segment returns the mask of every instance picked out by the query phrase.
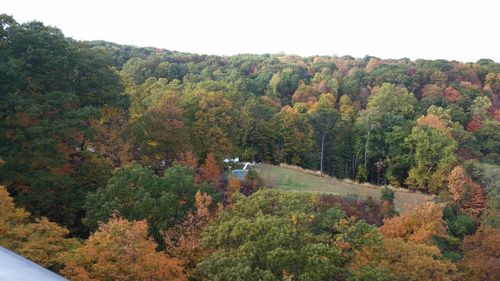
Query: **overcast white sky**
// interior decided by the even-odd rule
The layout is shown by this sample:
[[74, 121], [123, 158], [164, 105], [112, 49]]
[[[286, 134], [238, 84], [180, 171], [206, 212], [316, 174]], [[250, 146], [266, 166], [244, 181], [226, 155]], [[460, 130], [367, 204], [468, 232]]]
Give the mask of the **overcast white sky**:
[[500, 0], [355, 0], [333, 1], [308, 0], [302, 1], [254, 0], [244, 1], [232, 0], [124, 1], [90, 0], [80, 1], [0, 0], [0, 13], [12, 14], [18, 22], [37, 20], [61, 29], [66, 36], [81, 40], [102, 40], [139, 46], [151, 46], [187, 52], [206, 54], [231, 55], [241, 53], [279, 53], [306, 55], [351, 55], [360, 58], [368, 54], [384, 58], [399, 58], [403, 57], [435, 59], [440, 58], [464, 61], [475, 61], [481, 58], [490, 58], [500, 63]]

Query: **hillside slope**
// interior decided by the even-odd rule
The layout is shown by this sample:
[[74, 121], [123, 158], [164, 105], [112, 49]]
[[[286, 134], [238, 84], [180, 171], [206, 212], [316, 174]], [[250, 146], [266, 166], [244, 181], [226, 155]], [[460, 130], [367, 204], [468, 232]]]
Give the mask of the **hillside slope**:
[[[367, 185], [344, 182], [330, 177], [323, 177], [314, 175], [300, 171], [267, 164], [261, 164], [255, 168], [263, 179], [266, 185], [287, 190], [327, 193], [346, 196], [347, 195], [354, 195], [363, 198], [370, 196], [377, 200], [380, 200], [380, 191], [378, 187], [371, 185]], [[401, 212], [407, 211], [432, 199], [430, 195], [402, 190], [395, 191], [395, 205], [397, 210]]]

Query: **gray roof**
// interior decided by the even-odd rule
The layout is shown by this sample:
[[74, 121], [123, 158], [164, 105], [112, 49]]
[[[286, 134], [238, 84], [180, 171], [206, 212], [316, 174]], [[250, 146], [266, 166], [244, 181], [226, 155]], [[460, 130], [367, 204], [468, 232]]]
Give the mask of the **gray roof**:
[[10, 251], [5, 248], [0, 246], [0, 281], [66, 281], [68, 280], [56, 274], [29, 260]]

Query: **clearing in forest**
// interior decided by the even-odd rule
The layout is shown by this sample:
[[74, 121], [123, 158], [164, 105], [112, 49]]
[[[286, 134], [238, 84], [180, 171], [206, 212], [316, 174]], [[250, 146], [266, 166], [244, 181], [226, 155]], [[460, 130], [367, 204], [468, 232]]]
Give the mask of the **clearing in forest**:
[[[265, 164], [254, 165], [254, 168], [263, 179], [266, 186], [285, 189], [285, 190], [327, 193], [343, 196], [355, 196], [366, 199], [370, 196], [376, 200], [380, 200], [380, 187], [372, 185], [351, 183], [343, 181], [330, 177], [316, 175], [295, 169], [291, 169], [273, 165]], [[425, 204], [425, 202], [432, 200], [432, 196], [416, 192], [412, 192], [404, 190], [395, 190], [395, 206], [398, 211], [403, 212], [413, 209], [417, 206]]]

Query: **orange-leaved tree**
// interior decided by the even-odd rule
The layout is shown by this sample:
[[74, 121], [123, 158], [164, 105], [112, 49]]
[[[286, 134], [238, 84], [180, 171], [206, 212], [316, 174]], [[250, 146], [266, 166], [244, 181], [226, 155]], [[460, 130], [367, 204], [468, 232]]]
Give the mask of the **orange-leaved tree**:
[[201, 169], [202, 177], [205, 181], [213, 184], [217, 187], [220, 187], [221, 172], [217, 162], [213, 153], [208, 153], [205, 162], [202, 166]]
[[426, 126], [428, 127], [437, 129], [441, 131], [446, 135], [451, 138], [451, 133], [448, 128], [445, 122], [439, 118], [439, 117], [432, 113], [428, 113], [427, 115], [419, 117], [417, 120], [417, 124], [420, 126]]
[[64, 275], [74, 281], [103, 280], [121, 280], [125, 281], [140, 280], [186, 280], [180, 261], [174, 258], [169, 258], [162, 253], [156, 251], [157, 244], [152, 239], [148, 238], [148, 225], [146, 220], [138, 221], [130, 221], [114, 216], [107, 224], [101, 224], [98, 230], [87, 239], [83, 246], [68, 254], [64, 258], [66, 267], [61, 271]]
[[483, 225], [478, 229], [474, 235], [469, 236], [464, 239], [464, 247], [465, 253], [464, 258], [460, 265], [467, 273], [469, 278], [468, 280], [500, 280], [500, 230], [491, 227], [486, 225]]
[[476, 183], [471, 180], [470, 185], [470, 189], [468, 193], [468, 200], [465, 201], [463, 205], [464, 212], [468, 215], [477, 218], [481, 216], [487, 205], [487, 201], [485, 197], [482, 189], [480, 185]]
[[403, 214], [396, 217], [384, 220], [384, 225], [379, 228], [380, 232], [387, 238], [400, 238], [405, 241], [409, 241], [417, 243], [429, 243], [434, 236], [440, 236], [445, 237], [447, 236], [446, 229], [443, 219], [442, 206], [434, 203], [427, 203], [427, 204], [416, 209], [412, 212]]
[[210, 211], [212, 203], [212, 199], [210, 195], [198, 191], [195, 196], [195, 200], [196, 212], [192, 212], [187, 215], [183, 222], [182, 222], [162, 233], [166, 247], [166, 254], [171, 257], [180, 259], [189, 278], [194, 278], [196, 273], [195, 268], [197, 264], [208, 251], [202, 245], [202, 233], [206, 228], [209, 225], [214, 222], [217, 214], [216, 211]]
[[448, 190], [451, 197], [458, 206], [460, 211], [472, 217], [479, 218], [486, 207], [486, 203], [487, 201], [480, 185], [474, 182], [472, 179], [461, 166], [456, 166], [449, 175], [448, 180]]
[[436, 280], [447, 281], [455, 280], [457, 270], [455, 265], [451, 262], [445, 259], [437, 246], [431, 244], [434, 236], [447, 236], [446, 229], [443, 219], [442, 206], [434, 203], [428, 203], [411, 212], [403, 214], [399, 216], [388, 219], [384, 219], [384, 225], [378, 229], [384, 237], [383, 242], [379, 248], [372, 249], [367, 252], [367, 259], [363, 260], [358, 258], [361, 264], [373, 264], [378, 266], [391, 273], [387, 280], [410, 281], [432, 281]]

